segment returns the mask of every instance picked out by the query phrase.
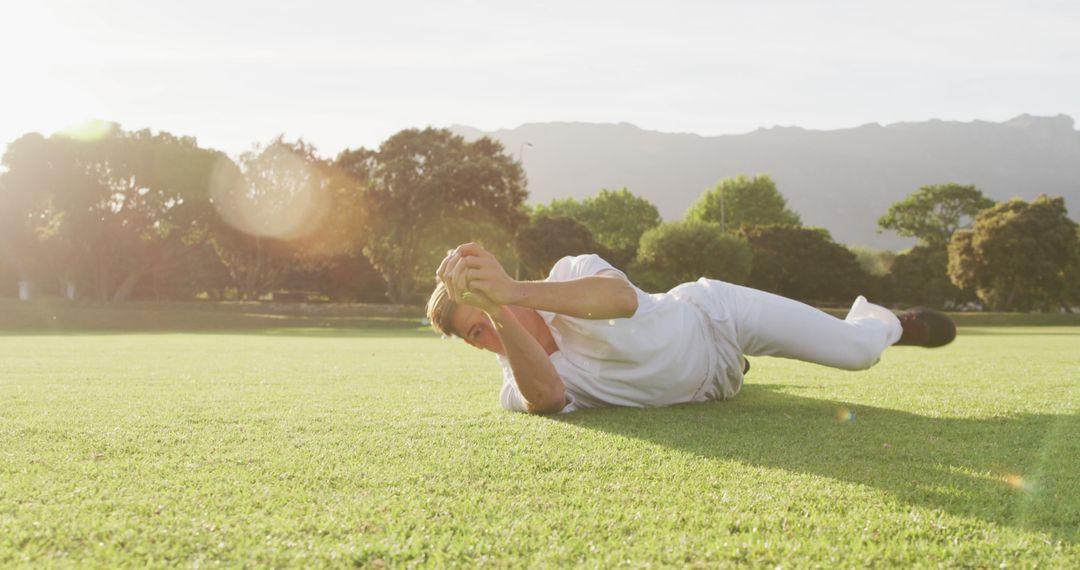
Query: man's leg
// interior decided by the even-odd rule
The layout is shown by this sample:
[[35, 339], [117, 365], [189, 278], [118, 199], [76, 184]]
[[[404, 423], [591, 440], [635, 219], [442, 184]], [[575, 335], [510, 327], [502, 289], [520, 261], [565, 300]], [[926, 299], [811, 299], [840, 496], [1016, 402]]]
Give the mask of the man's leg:
[[841, 320], [808, 305], [773, 294], [745, 287], [731, 285], [734, 300], [738, 342], [742, 351], [749, 356], [773, 356], [796, 359], [848, 370], [866, 369], [877, 363], [883, 350], [898, 341], [903, 333], [900, 321], [890, 310], [868, 302], [861, 296], [857, 298], [846, 319]]

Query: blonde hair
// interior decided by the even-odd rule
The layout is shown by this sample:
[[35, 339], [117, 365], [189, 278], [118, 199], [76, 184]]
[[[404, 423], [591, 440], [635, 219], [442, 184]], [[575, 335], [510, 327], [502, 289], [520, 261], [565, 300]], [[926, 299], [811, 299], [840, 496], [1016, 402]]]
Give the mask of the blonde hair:
[[444, 283], [439, 281], [427, 303], [426, 310], [427, 317], [433, 329], [437, 332], [446, 336], [454, 336], [451, 320], [458, 304], [452, 300]]

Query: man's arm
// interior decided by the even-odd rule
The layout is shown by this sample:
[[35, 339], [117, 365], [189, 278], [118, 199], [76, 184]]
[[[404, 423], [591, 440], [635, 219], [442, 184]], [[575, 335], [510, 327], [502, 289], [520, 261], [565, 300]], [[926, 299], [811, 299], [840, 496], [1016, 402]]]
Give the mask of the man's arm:
[[[458, 288], [455, 301], [475, 307], [486, 313], [499, 337], [510, 366], [518, 392], [524, 401], [527, 412], [536, 414], [557, 413], [566, 406], [565, 386], [540, 342], [529, 333], [507, 306], [495, 303], [485, 293]], [[466, 270], [464, 264], [453, 268], [445, 276], [440, 270], [440, 277], [448, 287]]]
[[566, 406], [565, 386], [540, 343], [528, 333], [509, 309], [504, 306], [495, 306], [488, 313], [500, 337], [519, 392], [524, 400], [528, 413], [539, 414], [557, 413]]
[[482, 293], [496, 303], [514, 305], [586, 319], [606, 319], [632, 317], [637, 310], [638, 304], [636, 289], [620, 275], [615, 274], [590, 276], [566, 281], [552, 282], [547, 281], [521, 282], [510, 279], [494, 256], [476, 244], [465, 244], [452, 251], [443, 262], [438, 271], [438, 276], [446, 282], [452, 294], [458, 291], [472, 291]]
[[510, 296], [513, 300], [510, 304], [586, 319], [602, 319], [625, 318], [633, 316], [638, 307], [637, 294], [632, 285], [619, 275], [598, 275], [563, 281], [513, 282]]

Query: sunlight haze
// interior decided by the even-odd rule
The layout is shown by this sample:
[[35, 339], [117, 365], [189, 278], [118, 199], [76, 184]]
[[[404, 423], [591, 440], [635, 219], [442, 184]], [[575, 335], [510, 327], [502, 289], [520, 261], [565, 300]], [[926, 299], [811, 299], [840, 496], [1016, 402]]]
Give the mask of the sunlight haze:
[[1020, 114], [1080, 116], [1080, 5], [1068, 2], [825, 2], [684, 2], [662, 5], [651, 2], [329, 2], [290, 3], [193, 1], [182, 4], [106, 0], [95, 2], [12, 3], [0, 21], [0, 50], [5, 87], [0, 94], [0, 140], [4, 145], [29, 131], [51, 133], [90, 118], [117, 121], [126, 129], [148, 128], [197, 137], [201, 143], [235, 154], [279, 134], [307, 139], [329, 156], [346, 147], [373, 146], [406, 127], [467, 125], [489, 130], [545, 121], [628, 122], [649, 130], [717, 135], [782, 124], [824, 129], [935, 118], [1001, 121]]

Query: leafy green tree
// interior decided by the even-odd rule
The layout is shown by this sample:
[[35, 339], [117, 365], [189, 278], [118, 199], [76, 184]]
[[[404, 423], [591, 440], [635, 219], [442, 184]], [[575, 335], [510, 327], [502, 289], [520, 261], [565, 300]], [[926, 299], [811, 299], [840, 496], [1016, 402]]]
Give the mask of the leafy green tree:
[[893, 204], [884, 216], [878, 220], [879, 231], [892, 230], [902, 236], [918, 238], [923, 245], [945, 247], [956, 230], [967, 227], [979, 211], [994, 205], [994, 201], [984, 196], [974, 185], [946, 184], [924, 186], [901, 201]]
[[976, 300], [973, 291], [959, 289], [948, 277], [948, 251], [945, 247], [920, 245], [895, 257], [889, 276], [890, 297], [909, 305], [917, 305], [940, 308], [950, 308]]
[[477, 220], [496, 223], [505, 229], [505, 235], [513, 235], [525, 218], [521, 208], [526, 196], [524, 175], [520, 165], [505, 153], [502, 145], [486, 137], [471, 143], [445, 129], [428, 128], [423, 130], [409, 129], [393, 135], [376, 150], [346, 150], [337, 157], [335, 164], [353, 176], [363, 185], [368, 236], [363, 252], [386, 280], [388, 297], [395, 303], [409, 302], [423, 288], [433, 283], [434, 268], [428, 261], [445, 253], [448, 244], [432, 238], [445, 234], [443, 227], [448, 224], [474, 225]]
[[741, 175], [737, 177], [724, 179], [713, 189], [702, 194], [690, 208], [685, 217], [686, 221], [719, 223], [728, 231], [734, 231], [746, 226], [767, 225], [801, 225], [801, 219], [796, 213], [787, 208], [787, 202], [769, 176], [761, 175], [750, 178]]
[[1080, 245], [1077, 224], [1068, 218], [1063, 198], [1049, 198], [1043, 195], [1029, 203], [1016, 198], [979, 212], [972, 229], [955, 231], [949, 246], [949, 276], [958, 287], [974, 289], [980, 300], [995, 310], [1048, 310], [1068, 308], [1076, 283], [1080, 278]]
[[753, 256], [749, 246], [744, 239], [724, 233], [717, 224], [702, 222], [667, 222], [647, 231], [642, 236], [636, 261], [631, 271], [635, 283], [646, 289], [654, 291], [665, 291], [676, 285], [706, 277], [736, 283], [745, 283], [751, 271]]
[[544, 278], [555, 263], [564, 256], [594, 253], [602, 253], [602, 247], [597, 243], [589, 229], [583, 224], [573, 218], [542, 213], [533, 216], [528, 225], [519, 230], [516, 241], [517, 249], [521, 257], [521, 262], [525, 271], [524, 278]]
[[767, 225], [742, 228], [742, 232], [750, 246], [754, 261], [748, 284], [753, 287], [803, 301], [849, 301], [860, 293], [865, 293], [869, 278], [852, 252], [834, 241], [825, 229], [796, 226]]
[[856, 257], [860, 265], [865, 272], [873, 276], [884, 277], [888, 275], [897, 255], [894, 251], [884, 250], [866, 246], [848, 246], [848, 248]]
[[573, 218], [587, 227], [597, 242], [606, 248], [611, 263], [617, 266], [626, 266], [635, 258], [642, 233], [661, 224], [661, 219], [658, 209], [649, 201], [624, 188], [616, 191], [601, 189], [597, 195], [585, 199], [580, 202], [572, 198], [552, 201], [549, 205], [540, 205], [535, 208], [537, 213]]

